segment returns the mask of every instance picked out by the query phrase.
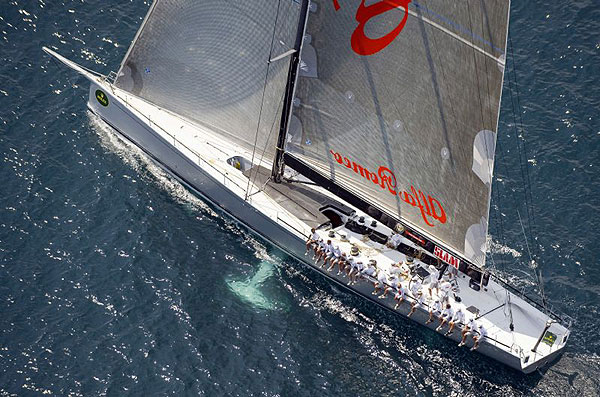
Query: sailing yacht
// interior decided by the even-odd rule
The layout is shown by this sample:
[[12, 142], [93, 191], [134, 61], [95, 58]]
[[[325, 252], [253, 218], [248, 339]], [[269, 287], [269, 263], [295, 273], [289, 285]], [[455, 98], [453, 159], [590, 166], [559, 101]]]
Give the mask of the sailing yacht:
[[[88, 108], [188, 188], [328, 280], [396, 314], [409, 318], [457, 343], [466, 335], [464, 346], [527, 374], [558, 358], [567, 343], [570, 325], [555, 313], [516, 290], [486, 268], [486, 246], [496, 140], [503, 80], [510, 4], [508, 0], [453, 1], [395, 0], [266, 0], [243, 2], [216, 0], [154, 0], [118, 71], [105, 76], [85, 68], [44, 47], [45, 51], [90, 81]], [[349, 260], [348, 270], [321, 265], [306, 255], [306, 241], [311, 235], [334, 258], [342, 252]], [[433, 310], [434, 322], [426, 322], [436, 301], [451, 306], [443, 324], [441, 314]], [[405, 299], [398, 306], [394, 296], [397, 289], [405, 290]], [[375, 284], [380, 292], [392, 288], [391, 294], [373, 295]], [[454, 320], [455, 330], [450, 334], [447, 320]], [[465, 318], [452, 315], [460, 309]]]

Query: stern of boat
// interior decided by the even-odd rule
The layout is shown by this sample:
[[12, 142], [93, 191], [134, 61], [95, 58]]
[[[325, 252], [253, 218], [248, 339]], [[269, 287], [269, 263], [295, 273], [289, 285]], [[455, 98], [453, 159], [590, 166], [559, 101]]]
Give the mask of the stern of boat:
[[522, 371], [527, 374], [535, 371], [558, 359], [563, 352], [570, 335], [570, 330], [563, 325], [557, 322], [552, 322], [548, 329], [540, 336], [538, 343], [531, 348], [520, 352]]

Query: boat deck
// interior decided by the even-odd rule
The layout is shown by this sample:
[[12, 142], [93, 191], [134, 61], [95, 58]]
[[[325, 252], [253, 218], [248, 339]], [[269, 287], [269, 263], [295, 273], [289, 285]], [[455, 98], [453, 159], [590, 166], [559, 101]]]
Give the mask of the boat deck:
[[243, 172], [244, 175], [265, 194], [303, 222], [309, 225], [322, 225], [330, 220], [319, 210], [328, 205], [334, 205], [338, 208], [345, 208], [350, 209], [341, 203], [301, 182], [302, 181], [275, 183], [271, 180], [271, 170], [261, 166], [255, 166]]
[[[510, 306], [507, 302], [507, 290], [491, 278], [486, 286], [478, 291], [469, 286], [470, 277], [459, 271], [457, 279], [458, 288], [455, 294], [450, 294], [450, 303], [455, 312], [460, 307], [465, 314], [466, 320], [472, 317], [479, 323], [483, 323], [488, 332], [486, 341], [523, 358], [530, 354], [544, 330], [548, 316], [537, 310], [519, 296], [510, 294]], [[354, 259], [366, 263], [375, 259], [378, 272], [383, 271], [389, 274], [393, 273], [395, 268], [407, 271], [407, 256], [399, 251], [373, 241], [364, 235], [358, 234], [342, 226], [333, 230], [336, 236], [331, 237], [328, 230], [318, 230], [319, 235], [325, 240], [331, 240], [334, 246], [339, 246], [340, 250], [348, 254], [352, 246], [359, 247], [360, 254]], [[431, 296], [428, 291], [431, 280], [427, 276], [429, 266], [415, 258], [411, 275], [400, 282], [407, 292], [407, 299], [410, 303], [416, 299], [410, 291], [410, 286], [414, 279], [419, 279], [423, 284], [422, 291], [427, 300], [427, 305], [431, 305], [439, 296], [437, 291], [433, 288]], [[554, 345], [550, 346], [544, 343], [538, 345], [537, 351], [538, 355], [547, 355], [558, 349], [563, 344], [558, 340]], [[562, 325], [554, 323], [548, 331], [564, 336], [566, 330]], [[331, 275], [343, 282], [348, 281], [344, 274], [338, 275], [336, 268]], [[361, 283], [371, 285], [375, 282], [375, 278], [366, 276]], [[393, 294], [389, 293], [385, 303], [393, 306]], [[514, 330], [510, 329], [510, 320], [509, 305], [512, 312]], [[403, 243], [408, 244], [417, 249], [419, 248], [405, 237]], [[436, 328], [440, 322], [436, 320], [429, 328]], [[440, 332], [444, 333], [449, 329], [445, 326]], [[377, 225], [380, 231], [385, 226]], [[348, 237], [342, 239], [342, 234]]]
[[[243, 172], [227, 162], [236, 155], [248, 159], [252, 155], [232, 142], [225, 142], [221, 136], [191, 123], [140, 99], [114, 88], [112, 92], [120, 98], [124, 106], [131, 107], [131, 112], [153, 129], [190, 161], [201, 166], [205, 172], [258, 211], [294, 234], [300, 239], [305, 239], [312, 227], [325, 226], [319, 232], [324, 239], [328, 239], [328, 218], [320, 210], [329, 204], [350, 210], [342, 223], [363, 215], [370, 225], [370, 220], [368, 216], [347, 204], [339, 201], [331, 193], [320, 187], [309, 185], [304, 177], [299, 176], [296, 183], [275, 184], [268, 180], [270, 163], [265, 162]], [[508, 364], [507, 357], [513, 358], [524, 367], [553, 355], [564, 347], [569, 331], [559, 323], [552, 323], [548, 330], [557, 335], [556, 343], [550, 344], [540, 343], [536, 353], [530, 352], [542, 334], [549, 317], [518, 296], [511, 294], [511, 304], [514, 330], [510, 329], [506, 289], [491, 278], [486, 288], [476, 291], [469, 287], [469, 277], [459, 272], [458, 282], [460, 301], [451, 298], [452, 308], [462, 307], [466, 315], [476, 308], [479, 315], [478, 321], [482, 322], [488, 330], [487, 342], [480, 347], [481, 352]], [[371, 259], [376, 260], [379, 271], [390, 271], [395, 264], [406, 261], [406, 255], [369, 239], [342, 226], [336, 227], [332, 241], [348, 254], [352, 245], [360, 249], [360, 257], [366, 264]], [[391, 295], [386, 300], [371, 296], [373, 279], [364, 279], [355, 285], [349, 285], [343, 274], [329, 273], [306, 258], [305, 262], [331, 279], [346, 286], [355, 292], [392, 310], [395, 303]], [[426, 310], [421, 309], [422, 313], [413, 315], [411, 319], [422, 324], [426, 318]], [[378, 223], [376, 229], [379, 234], [389, 236], [392, 230]], [[428, 266], [416, 260], [421, 274], [425, 274]], [[410, 305], [405, 304], [396, 311], [405, 316]], [[450, 338], [456, 342], [461, 332], [455, 332]], [[349, 241], [342, 241], [340, 234], [343, 230]], [[403, 286], [408, 288], [412, 278], [403, 281]], [[409, 302], [415, 298], [409, 292], [406, 297]], [[406, 245], [417, 248], [411, 241], [405, 240]], [[425, 295], [429, 294], [426, 282], [423, 288]], [[435, 329], [437, 322], [427, 327]]]

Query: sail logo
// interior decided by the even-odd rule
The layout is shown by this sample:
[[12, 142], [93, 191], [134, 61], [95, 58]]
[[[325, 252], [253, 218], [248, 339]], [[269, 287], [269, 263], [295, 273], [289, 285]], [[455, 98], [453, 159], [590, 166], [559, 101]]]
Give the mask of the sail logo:
[[459, 259], [437, 246], [435, 246], [434, 251], [434, 255], [438, 258], [447, 263], [450, 265], [454, 266], [455, 268], [459, 268], [460, 264], [460, 259]]
[[413, 207], [418, 208], [425, 223], [432, 228], [436, 225], [432, 222], [436, 220], [441, 224], [445, 224], [447, 220], [446, 212], [440, 202], [436, 199], [411, 186], [409, 191], [402, 191], [397, 188], [397, 182], [394, 173], [388, 168], [384, 166], [379, 167], [377, 173], [369, 171], [368, 169], [332, 150], [329, 151], [337, 163], [344, 166], [369, 181], [387, 191], [391, 194], [398, 197], [403, 201]]
[[[391, 44], [394, 39], [398, 36], [405, 26], [409, 15], [408, 8], [411, 0], [382, 0], [368, 6], [364, 5], [366, 0], [362, 0], [357, 10], [355, 18], [358, 24], [351, 37], [351, 44], [353, 51], [359, 55], [366, 56], [376, 54]], [[372, 38], [368, 37], [365, 31], [365, 27], [370, 20], [384, 13], [402, 7], [404, 10], [404, 16], [397, 26], [388, 33], [379, 38]], [[336, 11], [340, 9], [339, 0], [333, 0], [333, 4]]]
[[95, 96], [98, 101], [102, 106], [107, 107], [109, 103], [109, 101], [107, 96], [104, 92], [100, 90], [96, 90], [95, 95]]

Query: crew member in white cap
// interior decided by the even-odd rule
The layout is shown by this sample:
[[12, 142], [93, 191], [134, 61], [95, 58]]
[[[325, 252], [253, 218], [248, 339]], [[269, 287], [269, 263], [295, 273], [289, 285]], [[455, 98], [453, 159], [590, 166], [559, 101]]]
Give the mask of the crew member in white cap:
[[442, 305], [439, 299], [436, 299], [434, 303], [429, 307], [429, 318], [426, 322], [426, 324], [433, 322], [433, 320], [434, 314], [437, 318], [441, 315], [442, 311]]
[[387, 284], [389, 285], [385, 287], [384, 294], [380, 297], [383, 298], [387, 297], [388, 292], [392, 290], [397, 290], [400, 283], [400, 280], [399, 280], [397, 275], [393, 274], [392, 274], [389, 279]]
[[448, 303], [449, 301], [449, 297], [452, 287], [452, 285], [447, 281], [445, 280], [441, 282], [439, 289], [439, 294], [440, 298], [443, 303]]
[[386, 283], [387, 285], [388, 276], [384, 269], [380, 268], [377, 273], [377, 281], [375, 284], [375, 289], [373, 293], [373, 295], [378, 295], [381, 291], [385, 289]]
[[337, 245], [333, 248], [333, 249], [326, 257], [325, 263], [330, 262], [330, 265], [327, 271], [332, 271], [338, 259], [339, 259], [341, 255], [341, 251]]
[[371, 263], [367, 264], [369, 265], [364, 266], [362, 272], [361, 270], [361, 275], [365, 276], [374, 277], [376, 273], [376, 267]]
[[483, 339], [487, 336], [487, 330], [482, 323], [480, 323], [477, 329], [478, 335], [473, 334], [473, 338], [475, 342], [474, 345], [471, 349], [471, 351], [475, 350], [479, 348], [480, 342]]
[[422, 284], [419, 279], [415, 279], [415, 281], [411, 284], [410, 289], [413, 296], [416, 299], [418, 292], [420, 292], [422, 288]]
[[397, 233], [393, 233], [388, 240], [386, 244], [386, 246], [390, 248], [395, 249], [399, 246], [402, 241], [402, 237], [401, 235]]
[[326, 259], [328, 254], [333, 251], [333, 246], [331, 242], [331, 240], [327, 240], [327, 243], [322, 248], [320, 247], [317, 254], [316, 264], [318, 264], [321, 259], [325, 260], [324, 261], [321, 265], [322, 268], [326, 263], [327, 259]]
[[465, 345], [467, 336], [472, 332], [477, 330], [477, 324], [474, 319], [474, 318], [470, 317], [468, 321], [464, 324], [463, 329], [461, 333], [462, 337], [460, 344], [459, 342], [459, 347]]
[[436, 292], [439, 296], [439, 271], [434, 265], [430, 265], [429, 268], [430, 274], [429, 293], [430, 297], [433, 297], [432, 292], [433, 289], [436, 289]]

